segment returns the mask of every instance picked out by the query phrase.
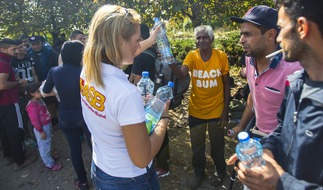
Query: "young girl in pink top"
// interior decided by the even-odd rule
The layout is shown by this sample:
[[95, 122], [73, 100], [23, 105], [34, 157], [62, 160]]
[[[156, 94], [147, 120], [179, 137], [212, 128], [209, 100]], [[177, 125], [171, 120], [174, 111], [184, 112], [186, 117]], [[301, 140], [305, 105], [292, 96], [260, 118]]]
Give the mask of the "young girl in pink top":
[[47, 168], [56, 171], [61, 169], [63, 167], [59, 163], [55, 163], [54, 159], [51, 156], [51, 118], [49, 112], [46, 107], [46, 105], [43, 101], [39, 90], [40, 84], [34, 82], [27, 85], [27, 92], [30, 99], [26, 107], [26, 111], [27, 111], [30, 118], [31, 122], [34, 127], [34, 131], [38, 145], [39, 152], [42, 160]]

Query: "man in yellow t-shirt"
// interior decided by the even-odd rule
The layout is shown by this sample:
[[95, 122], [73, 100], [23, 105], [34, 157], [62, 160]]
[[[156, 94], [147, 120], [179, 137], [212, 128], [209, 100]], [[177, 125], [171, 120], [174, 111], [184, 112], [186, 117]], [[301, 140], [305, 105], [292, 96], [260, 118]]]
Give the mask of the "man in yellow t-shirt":
[[214, 40], [214, 32], [211, 26], [203, 26], [195, 27], [194, 32], [196, 39], [196, 45], [198, 49], [189, 52], [184, 61], [181, 70], [177, 70], [173, 63], [169, 65], [172, 70], [180, 79], [186, 77], [189, 71], [191, 74], [192, 89], [189, 102], [189, 122], [191, 142], [193, 154], [192, 163], [195, 171], [195, 175], [190, 182], [190, 189], [196, 189], [200, 185], [202, 180], [205, 175], [206, 160], [205, 153], [206, 130], [208, 130], [211, 148], [211, 155], [217, 170], [217, 180], [215, 186], [220, 185], [223, 181], [226, 174], [226, 165], [224, 155], [224, 127], [228, 121], [228, 109], [230, 92], [229, 71], [229, 66], [227, 56], [224, 52], [212, 48], [212, 44]]

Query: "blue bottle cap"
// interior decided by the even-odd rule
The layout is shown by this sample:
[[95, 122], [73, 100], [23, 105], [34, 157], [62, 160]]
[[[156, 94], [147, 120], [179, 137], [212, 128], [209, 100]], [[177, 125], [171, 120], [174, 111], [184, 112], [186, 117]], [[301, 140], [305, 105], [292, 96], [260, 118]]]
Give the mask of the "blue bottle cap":
[[240, 142], [244, 142], [249, 140], [250, 138], [248, 133], [244, 131], [240, 132], [238, 135], [238, 139]]
[[149, 72], [147, 71], [142, 71], [142, 76], [149, 76]]
[[153, 19], [155, 22], [160, 20], [159, 19], [158, 17], [154, 17], [154, 19]]
[[170, 81], [169, 80], [168, 85], [169, 87], [173, 87], [174, 85], [174, 83]]

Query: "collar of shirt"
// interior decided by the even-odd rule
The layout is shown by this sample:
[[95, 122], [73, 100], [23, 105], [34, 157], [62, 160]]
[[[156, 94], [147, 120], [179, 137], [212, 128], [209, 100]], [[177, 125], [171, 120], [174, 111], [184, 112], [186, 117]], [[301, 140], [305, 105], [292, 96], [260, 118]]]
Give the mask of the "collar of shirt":
[[[258, 73], [258, 77], [259, 76], [263, 73], [264, 73], [269, 69], [275, 69], [280, 62], [282, 58], [283, 54], [281, 53], [277, 55], [271, 59], [271, 62], [268, 68], [263, 71], [262, 73]], [[256, 62], [257, 63], [255, 58], [251, 57], [250, 60], [250, 64], [254, 67], [256, 66]]]

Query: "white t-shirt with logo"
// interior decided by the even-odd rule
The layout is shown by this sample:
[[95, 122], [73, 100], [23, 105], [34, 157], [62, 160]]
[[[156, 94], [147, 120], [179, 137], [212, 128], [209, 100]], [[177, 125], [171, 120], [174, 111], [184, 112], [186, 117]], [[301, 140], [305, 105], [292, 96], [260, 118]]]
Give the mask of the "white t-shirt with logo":
[[[105, 87], [99, 87], [92, 82], [89, 84], [85, 77], [83, 70], [81, 74], [81, 102], [83, 111], [83, 115], [87, 125], [92, 135], [93, 153], [93, 160], [96, 165], [97, 166], [106, 173], [112, 176], [129, 178], [141, 175], [147, 172], [145, 168], [139, 168], [133, 164], [129, 156], [122, 131], [121, 126], [139, 123], [145, 121], [144, 107], [140, 93], [134, 85], [128, 82], [127, 77], [123, 71], [114, 66], [102, 63], [102, 76]], [[148, 165], [151, 166], [152, 162]]]

